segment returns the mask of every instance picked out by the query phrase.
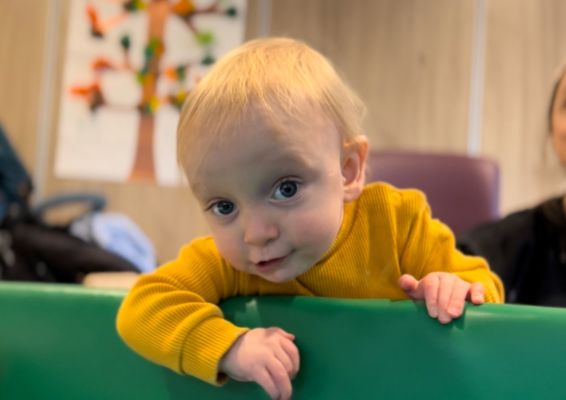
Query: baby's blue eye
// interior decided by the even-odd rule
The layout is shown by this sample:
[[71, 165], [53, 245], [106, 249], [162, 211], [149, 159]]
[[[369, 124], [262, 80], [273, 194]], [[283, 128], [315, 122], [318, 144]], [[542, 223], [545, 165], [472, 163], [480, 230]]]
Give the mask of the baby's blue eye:
[[284, 181], [276, 189], [274, 194], [274, 198], [278, 200], [288, 199], [296, 195], [299, 186], [297, 182], [293, 181]]
[[216, 202], [212, 207], [212, 211], [217, 215], [225, 216], [231, 214], [234, 210], [235, 207], [233, 202], [224, 200], [223, 200]]

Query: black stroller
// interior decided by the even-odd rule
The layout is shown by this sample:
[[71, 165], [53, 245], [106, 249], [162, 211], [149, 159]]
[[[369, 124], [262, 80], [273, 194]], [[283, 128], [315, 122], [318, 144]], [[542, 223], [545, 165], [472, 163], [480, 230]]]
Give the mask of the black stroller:
[[30, 177], [10, 143], [0, 124], [0, 280], [75, 283], [81, 282], [85, 275], [92, 272], [128, 271], [139, 272], [134, 264], [117, 254], [108, 251], [93, 242], [88, 242], [70, 234], [69, 225], [54, 226], [45, 222], [44, 215], [50, 209], [80, 202], [86, 204], [86, 213], [104, 210], [106, 202], [102, 195], [85, 193], [63, 195], [51, 198], [32, 207], [29, 200], [34, 186]]

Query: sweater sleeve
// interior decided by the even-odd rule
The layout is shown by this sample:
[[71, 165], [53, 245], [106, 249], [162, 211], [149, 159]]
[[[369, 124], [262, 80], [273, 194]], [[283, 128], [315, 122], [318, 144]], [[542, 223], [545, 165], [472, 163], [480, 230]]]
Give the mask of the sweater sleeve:
[[235, 295], [236, 271], [225, 265], [218, 255], [208, 246], [199, 246], [194, 243], [183, 248], [177, 259], [164, 265], [151, 274], [143, 275], [126, 296], [119, 310], [116, 321], [118, 333], [128, 346], [145, 358], [178, 372], [194, 376], [212, 384], [222, 383], [218, 373], [218, 364], [224, 354], [241, 334], [245, 333], [248, 329], [235, 326], [223, 318], [222, 312], [217, 305], [220, 300]]
[[403, 197], [398, 212], [398, 221], [402, 221], [398, 233], [400, 237], [398, 241], [400, 248], [399, 252], [402, 272], [412, 274], [415, 278], [420, 279], [432, 272], [452, 272], [469, 283], [479, 282], [483, 284], [485, 291], [485, 298], [487, 302], [502, 303], [504, 299], [504, 291], [502, 283], [499, 277], [489, 269], [487, 262], [482, 257], [467, 256], [460, 252], [456, 247], [454, 234], [444, 223], [432, 218], [425, 196], [420, 192], [415, 190], [407, 190], [402, 192]]

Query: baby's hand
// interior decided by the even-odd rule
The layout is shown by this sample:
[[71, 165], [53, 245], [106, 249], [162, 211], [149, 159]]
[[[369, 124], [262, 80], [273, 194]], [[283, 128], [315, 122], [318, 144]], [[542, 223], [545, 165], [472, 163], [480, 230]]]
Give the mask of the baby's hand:
[[220, 361], [219, 372], [225, 373], [234, 379], [241, 381], [255, 381], [267, 392], [272, 399], [290, 399], [292, 392], [291, 379], [298, 373], [300, 361], [298, 349], [294, 343], [294, 335], [288, 333], [279, 328], [255, 328], [240, 336]]
[[441, 323], [446, 324], [462, 315], [466, 299], [469, 300], [474, 304], [482, 304], [484, 301], [484, 289], [482, 284], [478, 282], [471, 284], [463, 280], [454, 274], [445, 272], [434, 272], [427, 275], [419, 281], [415, 279], [412, 275], [406, 274], [402, 275], [399, 280], [400, 287], [412, 298], [416, 300], [425, 300], [429, 315], [433, 318], [437, 318]]

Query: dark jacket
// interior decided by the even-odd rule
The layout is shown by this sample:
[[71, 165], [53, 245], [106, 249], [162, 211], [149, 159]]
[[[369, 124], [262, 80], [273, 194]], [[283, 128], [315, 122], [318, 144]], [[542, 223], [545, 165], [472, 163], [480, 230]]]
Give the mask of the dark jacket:
[[516, 212], [499, 221], [480, 226], [458, 237], [458, 247], [466, 254], [478, 255], [487, 259], [491, 267], [502, 279], [506, 289], [506, 302], [511, 303], [552, 306], [566, 306], [566, 218], [561, 197], [548, 200], [531, 209]]

